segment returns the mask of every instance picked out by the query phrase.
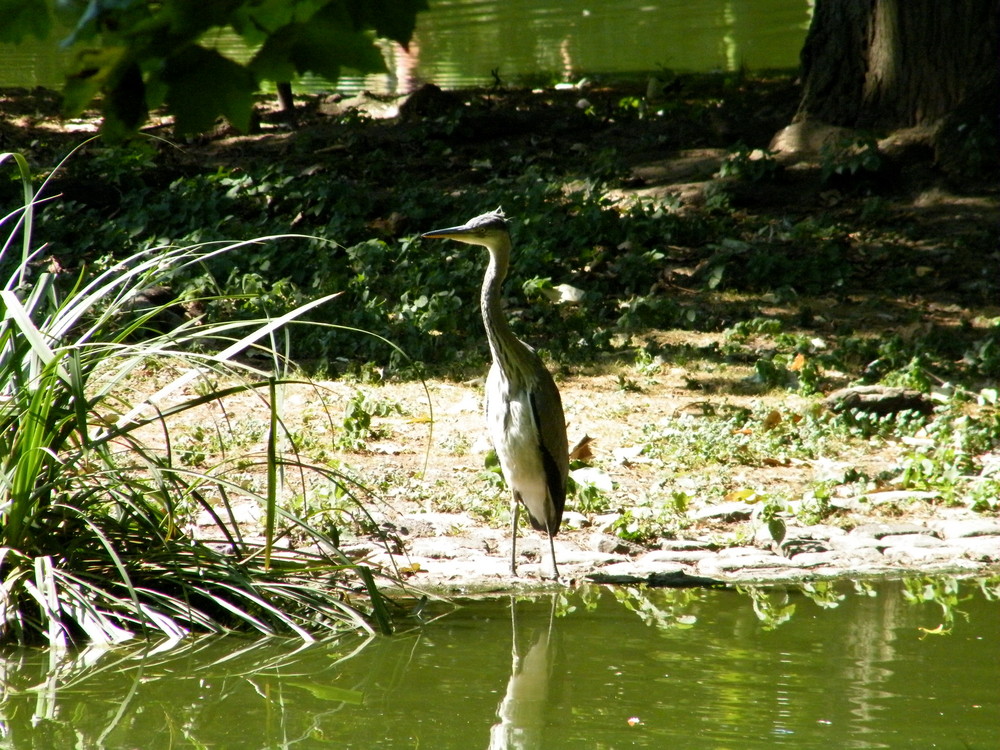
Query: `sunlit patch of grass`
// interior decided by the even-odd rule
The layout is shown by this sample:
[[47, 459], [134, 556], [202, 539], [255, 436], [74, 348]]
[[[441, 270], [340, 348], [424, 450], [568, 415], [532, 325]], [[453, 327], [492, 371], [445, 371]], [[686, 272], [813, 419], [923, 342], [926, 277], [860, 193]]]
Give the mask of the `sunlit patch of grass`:
[[[675, 535], [690, 525], [689, 509], [732, 499], [750, 504], [752, 526], [768, 525], [779, 538], [787, 521], [807, 525], [824, 522], [837, 512], [835, 497], [857, 497], [871, 491], [893, 489], [933, 492], [940, 501], [986, 512], [996, 509], [996, 451], [1000, 441], [1000, 411], [995, 390], [987, 389], [976, 395], [957, 390], [937, 396], [939, 405], [931, 416], [906, 411], [882, 416], [854, 410], [835, 415], [805, 400], [796, 407], [772, 406], [715, 408], [700, 415], [682, 414], [645, 425], [637, 438], [642, 456], [652, 464], [659, 483], [622, 510], [614, 531], [626, 539], [642, 542]], [[779, 492], [739, 480], [740, 467], [761, 470], [801, 467], [798, 481], [784, 479]], [[896, 458], [875, 476], [868, 476], [853, 463], [856, 457], [879, 450]]]
[[828, 414], [808, 406], [800, 410], [762, 406], [755, 409], [734, 406], [721, 409], [716, 413], [700, 416], [685, 414], [645, 426], [643, 436], [644, 454], [680, 470], [702, 469], [717, 464], [740, 464], [750, 466], [780, 465], [792, 459], [810, 460], [822, 455], [836, 455], [837, 444], [845, 438], [843, 429]]

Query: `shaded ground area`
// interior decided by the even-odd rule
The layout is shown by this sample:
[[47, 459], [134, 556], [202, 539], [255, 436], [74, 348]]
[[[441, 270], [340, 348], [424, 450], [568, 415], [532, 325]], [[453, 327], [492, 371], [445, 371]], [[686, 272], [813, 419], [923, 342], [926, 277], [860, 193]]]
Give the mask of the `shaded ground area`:
[[[568, 191], [599, 183], [609, 202], [624, 208], [639, 200], [701, 221], [723, 211], [747, 232], [726, 245], [666, 244], [650, 296], [671, 299], [701, 321], [701, 331], [647, 327], [634, 337], [660, 356], [642, 370], [614, 355], [558, 369], [572, 443], [586, 434], [596, 439], [593, 462], [612, 482], [598, 511], [571, 507], [556, 549], [566, 575], [579, 579], [593, 573], [646, 579], [675, 573], [732, 580], [782, 580], [789, 576], [879, 574], [895, 570], [973, 570], [1000, 562], [1000, 534], [995, 517], [945, 507], [940, 495], [856, 492], [843, 482], [828, 519], [807, 529], [791, 525], [782, 543], [765, 534], [754, 503], [771, 491], [796, 496], [835, 465], [886, 478], [884, 492], [906, 446], [894, 441], [873, 442], [807, 461], [766, 455], [728, 461], [721, 467], [678, 470], [646, 457], [650, 426], [665, 425], [679, 414], [770, 409], [787, 423], [812, 409], [809, 400], [760, 381], [754, 363], [772, 344], [750, 331], [742, 356], [725, 354], [727, 328], [763, 315], [787, 329], [803, 336], [975, 341], [1000, 318], [1000, 191], [991, 173], [969, 175], [940, 170], [927, 144], [903, 138], [864, 141], [878, 146], [878, 164], [864, 167], [854, 143], [833, 154], [761, 154], [795, 113], [799, 93], [792, 77], [746, 79], [715, 77], [685, 79], [652, 102], [638, 86], [558, 91], [419, 92], [408, 100], [309, 98], [293, 117], [262, 104], [259, 132], [243, 136], [225, 130], [162, 149], [155, 178], [163, 183], [212, 168], [276, 162], [332, 172], [372, 198], [369, 228], [389, 242], [433, 227], [417, 226], [395, 199], [397, 185], [419, 183], [441, 194], [481, 190], [496, 176], [535, 170], [560, 173]], [[508, 546], [503, 494], [482, 470], [485, 446], [477, 383], [431, 382], [435, 421], [428, 470], [424, 393], [411, 382], [379, 386], [382, 399], [401, 405], [400, 416], [379, 417], [365, 449], [341, 455], [375, 491], [375, 521], [396, 553], [389, 561], [382, 542], [359, 537], [344, 541], [351, 554], [398, 566], [418, 586], [506, 588]], [[57, 99], [47, 92], [4, 92], [0, 99], [0, 149], [24, 151], [39, 168], [47, 168], [95, 126], [93, 117], [66, 124], [56, 119]], [[688, 487], [692, 497], [672, 538], [627, 543], [613, 532], [624, 512], [652, 494], [668, 497]], [[63, 195], [86, 204], [114, 206], [115, 193], [69, 177], [56, 183]], [[828, 239], [788, 231], [819, 215], [843, 229]], [[536, 575], [541, 540], [528, 530], [523, 573]], [[692, 475], [713, 471], [722, 490], [706, 500]], [[826, 371], [821, 385], [828, 390], [853, 380], [851, 374]], [[985, 367], [965, 385], [973, 389], [994, 383], [997, 372]], [[149, 132], [169, 135], [168, 122], [156, 121]], [[330, 383], [347, 400], [354, 387]], [[619, 241], [607, 237], [607, 254], [613, 258]], [[248, 508], [247, 527], [252, 531], [257, 515]], [[719, 285], [720, 272], [734, 283]]]
[[[1000, 259], [997, 243], [1000, 209], [994, 169], [958, 173], [938, 168], [932, 148], [920, 137], [863, 135], [879, 148], [878, 163], [870, 169], [846, 153], [777, 154], [755, 173], [753, 149], [765, 149], [795, 114], [799, 91], [793, 78], [777, 75], [772, 78], [695, 77], [681, 80], [658, 100], [646, 101], [644, 87], [628, 85], [567, 91], [496, 90], [458, 93], [425, 88], [406, 99], [308, 97], [291, 116], [262, 101], [257, 133], [243, 136], [225, 129], [175, 145], [162, 144], [155, 172], [143, 176], [166, 185], [179, 176], [200, 173], [217, 165], [229, 168], [278, 162], [305, 170], [322, 169], [354, 184], [372, 201], [370, 226], [374, 234], [389, 239], [420, 231], [394, 199], [398, 185], [422, 184], [442, 194], [481, 189], [493, 179], [534, 170], [562, 175], [569, 190], [590, 182], [606, 184], [610, 200], [664, 201], [674, 210], [715, 204], [759, 221], [794, 222], [813, 214], [860, 225], [857, 233], [835, 238], [834, 258], [844, 276], [841, 296], [891, 291], [897, 298], [888, 303], [909, 306], [912, 295], [965, 308], [996, 304]], [[94, 113], [70, 123], [58, 119], [58, 95], [45, 90], [0, 92], [0, 149], [24, 152], [39, 170], [47, 170], [98, 126]], [[713, 266], [712, 248], [672, 247], [664, 265], [664, 293], [674, 286], [698, 286], [700, 271]], [[69, 177], [57, 179], [57, 187], [67, 198], [114, 209], [114, 189]], [[768, 253], [776, 276], [810, 247], [783, 239], [770, 243], [758, 236], [754, 249]], [[169, 120], [155, 119], [145, 132], [170, 138]], [[720, 165], [734, 155], [736, 178], [718, 180]], [[823, 181], [822, 173], [835, 165], [841, 169]], [[729, 249], [739, 274], [740, 253]]]

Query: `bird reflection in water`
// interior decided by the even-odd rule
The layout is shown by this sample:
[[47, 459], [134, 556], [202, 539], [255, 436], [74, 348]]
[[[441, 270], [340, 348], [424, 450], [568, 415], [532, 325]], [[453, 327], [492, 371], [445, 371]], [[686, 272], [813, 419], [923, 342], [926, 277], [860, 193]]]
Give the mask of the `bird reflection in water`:
[[[505, 694], [497, 709], [497, 722], [491, 728], [488, 750], [538, 750], [543, 747], [544, 734], [552, 687], [553, 667], [555, 655], [554, 630], [553, 624], [557, 597], [552, 595], [548, 620], [533, 631], [522, 623], [520, 627], [523, 633], [519, 633], [516, 598], [512, 596], [510, 601], [512, 633], [512, 668]], [[527, 636], [530, 644], [522, 656], [519, 648], [519, 635]]]

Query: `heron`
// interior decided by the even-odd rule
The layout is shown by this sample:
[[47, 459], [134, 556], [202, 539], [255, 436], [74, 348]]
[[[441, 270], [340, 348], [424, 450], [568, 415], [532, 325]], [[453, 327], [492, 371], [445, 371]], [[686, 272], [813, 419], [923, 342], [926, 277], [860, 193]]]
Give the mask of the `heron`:
[[501, 208], [478, 216], [461, 225], [424, 233], [423, 238], [449, 239], [486, 248], [490, 255], [481, 290], [481, 311], [492, 360], [486, 383], [486, 415], [487, 427], [511, 496], [511, 573], [517, 575], [516, 544], [520, 505], [524, 506], [532, 527], [548, 535], [554, 579], [559, 579], [553, 540], [560, 527], [565, 501], [569, 459], [565, 420], [560, 393], [551, 375], [534, 349], [515, 336], [501, 310], [501, 289], [508, 270], [512, 249], [508, 221]]

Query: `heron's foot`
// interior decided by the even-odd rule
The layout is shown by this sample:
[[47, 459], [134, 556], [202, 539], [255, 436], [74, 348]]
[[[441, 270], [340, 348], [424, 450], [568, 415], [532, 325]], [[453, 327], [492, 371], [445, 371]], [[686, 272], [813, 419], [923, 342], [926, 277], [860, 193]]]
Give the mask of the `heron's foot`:
[[539, 571], [539, 579], [549, 581], [563, 585], [568, 585], [568, 580], [559, 574], [558, 568], [554, 568], [547, 572]]
[[[571, 579], [563, 577], [557, 569], [545, 571], [544, 569], [540, 569], [537, 574], [538, 580], [551, 582], [566, 586], [570, 585]], [[513, 578], [534, 578], [534, 574], [530, 574], [526, 576], [519, 573], [516, 567], [512, 567], [510, 573]]]

